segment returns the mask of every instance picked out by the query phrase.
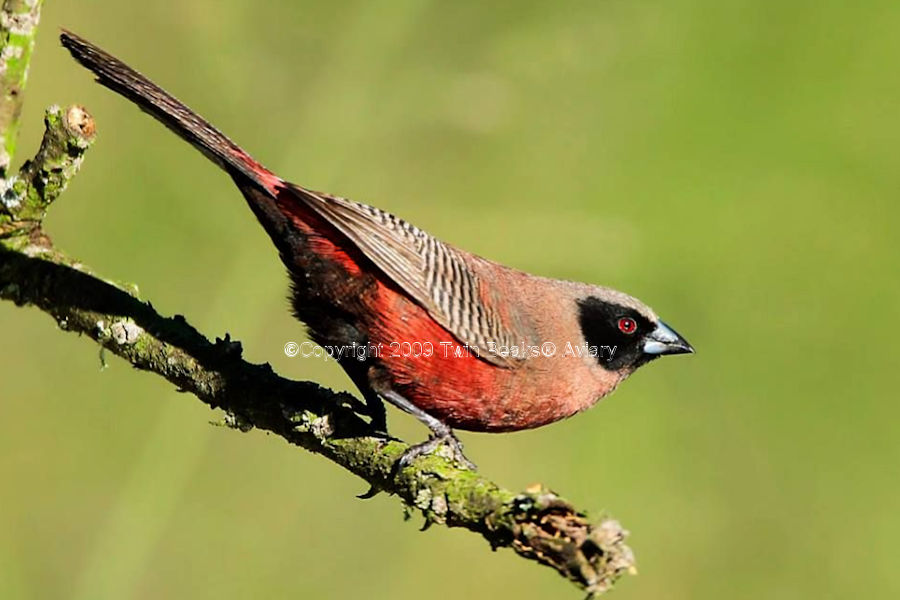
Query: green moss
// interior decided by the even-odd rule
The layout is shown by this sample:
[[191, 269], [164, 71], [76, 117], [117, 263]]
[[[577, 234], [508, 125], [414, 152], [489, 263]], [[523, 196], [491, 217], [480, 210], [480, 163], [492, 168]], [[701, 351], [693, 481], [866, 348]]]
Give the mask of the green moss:
[[34, 44], [34, 39], [42, 5], [42, 0], [4, 0], [0, 9], [0, 18], [3, 26], [0, 30], [0, 106], [0, 173], [0, 179], [7, 179], [10, 165], [15, 153], [17, 136], [22, 105], [22, 97], [27, 80], [28, 70]]

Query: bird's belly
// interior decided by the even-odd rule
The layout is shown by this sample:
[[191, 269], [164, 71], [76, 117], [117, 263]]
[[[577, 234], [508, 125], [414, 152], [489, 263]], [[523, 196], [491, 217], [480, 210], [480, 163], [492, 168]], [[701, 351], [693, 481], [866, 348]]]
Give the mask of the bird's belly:
[[530, 363], [539, 363], [542, 359], [526, 359], [526, 363], [514, 368], [497, 367], [473, 355], [447, 356], [443, 355], [426, 358], [391, 358], [384, 365], [392, 373], [401, 393], [417, 406], [454, 428], [475, 431], [510, 431], [534, 428], [568, 417], [594, 404], [599, 397], [589, 382], [581, 382], [563, 373], [559, 374]]
[[583, 358], [566, 356], [561, 351], [549, 357], [541, 355], [526, 358], [513, 367], [501, 367], [478, 357], [476, 349], [460, 343], [445, 329], [434, 321], [426, 311], [400, 294], [382, 288], [377, 308], [371, 312], [378, 317], [369, 326], [369, 341], [380, 352], [375, 362], [396, 391], [420, 408], [454, 428], [475, 431], [511, 431], [538, 427], [570, 416], [593, 405], [602, 395], [600, 383]]

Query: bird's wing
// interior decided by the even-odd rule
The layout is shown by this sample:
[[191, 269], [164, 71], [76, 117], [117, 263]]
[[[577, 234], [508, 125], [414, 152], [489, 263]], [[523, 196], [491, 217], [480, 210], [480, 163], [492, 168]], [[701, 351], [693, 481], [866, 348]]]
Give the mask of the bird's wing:
[[417, 303], [427, 310], [431, 317], [461, 342], [478, 350], [479, 356], [498, 366], [515, 366], [523, 357], [502, 356], [494, 351], [499, 347], [509, 347], [533, 341], [519, 321], [502, 315], [493, 304], [498, 300], [485, 277], [481, 276], [460, 251], [444, 243], [400, 218], [374, 207], [343, 198], [291, 186], [302, 200], [349, 239], [369, 259]]

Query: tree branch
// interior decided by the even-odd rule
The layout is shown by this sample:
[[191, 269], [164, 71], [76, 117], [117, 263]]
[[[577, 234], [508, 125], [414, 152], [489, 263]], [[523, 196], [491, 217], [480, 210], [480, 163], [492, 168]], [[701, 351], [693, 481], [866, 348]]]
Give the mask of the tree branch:
[[590, 594], [605, 592], [623, 572], [634, 572], [632, 551], [623, 543], [627, 534], [616, 521], [605, 517], [596, 522], [551, 491], [539, 486], [517, 493], [503, 489], [478, 473], [459, 467], [441, 453], [421, 458], [392, 477], [392, 467], [408, 446], [400, 441], [377, 436], [360, 414], [363, 405], [347, 393], [335, 393], [311, 382], [295, 382], [276, 375], [268, 364], [250, 364], [241, 358], [241, 344], [227, 337], [211, 342], [180, 316], [164, 317], [137, 296], [135, 290], [97, 278], [89, 269], [56, 249], [40, 225], [47, 209], [77, 171], [94, 135], [94, 122], [83, 108], [71, 107], [64, 111], [54, 107], [47, 111], [45, 132], [40, 151], [4, 186], [0, 211], [0, 298], [42, 310], [54, 318], [61, 329], [81, 334], [138, 368], [158, 374], [211, 407], [226, 411], [226, 424], [244, 431], [256, 428], [275, 433], [291, 443], [321, 455], [366, 480], [374, 490], [395, 494], [425, 517], [425, 527], [436, 524], [467, 529], [483, 536], [493, 548], [510, 547], [521, 556], [552, 567]]

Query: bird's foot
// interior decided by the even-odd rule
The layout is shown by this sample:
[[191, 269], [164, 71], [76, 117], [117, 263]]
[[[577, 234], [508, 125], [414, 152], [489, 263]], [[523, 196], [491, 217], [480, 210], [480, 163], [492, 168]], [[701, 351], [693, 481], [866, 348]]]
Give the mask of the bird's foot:
[[[400, 471], [411, 464], [416, 458], [434, 453], [444, 443], [450, 453], [450, 458], [463, 467], [473, 471], [477, 470], [477, 466], [464, 456], [462, 444], [452, 431], [448, 430], [444, 432], [435, 433], [426, 441], [409, 447], [394, 464], [391, 470], [390, 479], [396, 478]], [[369, 490], [357, 497], [361, 499], [371, 499], [383, 490], [378, 484], [372, 484]]]
[[478, 468], [464, 456], [461, 443], [446, 424], [417, 406], [391, 389], [381, 389], [377, 392], [392, 404], [417, 418], [431, 430], [432, 434], [430, 438], [424, 442], [410, 447], [404, 453], [394, 464], [391, 475], [395, 476], [418, 457], [430, 454], [445, 443], [450, 452], [450, 458], [464, 467], [474, 471]]
[[407, 449], [397, 462], [394, 469], [395, 473], [410, 465], [416, 458], [434, 453], [444, 443], [450, 452], [450, 458], [464, 467], [471, 470], [477, 470], [476, 465], [469, 460], [463, 453], [463, 445], [455, 435], [449, 430], [434, 435], [424, 442], [414, 445]]

